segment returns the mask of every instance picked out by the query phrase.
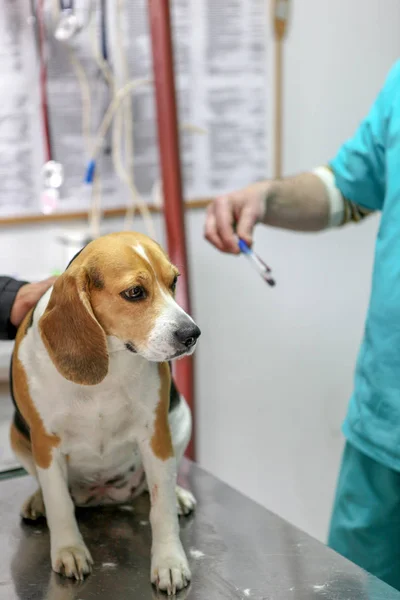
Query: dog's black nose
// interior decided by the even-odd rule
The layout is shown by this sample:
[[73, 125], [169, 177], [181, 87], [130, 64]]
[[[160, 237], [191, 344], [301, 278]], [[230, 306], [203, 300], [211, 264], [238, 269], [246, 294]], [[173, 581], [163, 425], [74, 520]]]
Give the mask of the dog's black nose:
[[189, 349], [194, 345], [201, 334], [199, 327], [193, 323], [189, 323], [181, 327], [175, 332], [175, 336], [179, 343], [183, 345]]

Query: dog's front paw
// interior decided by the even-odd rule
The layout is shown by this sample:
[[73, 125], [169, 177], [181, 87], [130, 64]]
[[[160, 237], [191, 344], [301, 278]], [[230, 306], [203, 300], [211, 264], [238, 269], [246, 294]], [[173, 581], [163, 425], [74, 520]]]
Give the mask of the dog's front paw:
[[57, 548], [52, 553], [52, 567], [54, 571], [69, 578], [73, 578], [77, 580], [83, 580], [85, 576], [89, 575], [92, 569], [93, 561], [89, 551], [83, 542], [74, 545]]
[[45, 517], [46, 513], [42, 493], [40, 488], [35, 493], [26, 500], [21, 509], [21, 517], [25, 520], [34, 521], [40, 518]]
[[151, 569], [151, 581], [158, 589], [165, 592], [169, 595], [174, 595], [178, 591], [186, 587], [189, 583], [191, 579], [191, 574], [186, 556], [180, 542], [177, 544], [168, 544], [153, 548], [152, 564]]
[[179, 486], [176, 486], [176, 492], [177, 504], [178, 516], [186, 516], [193, 512], [196, 506], [196, 500], [191, 492]]

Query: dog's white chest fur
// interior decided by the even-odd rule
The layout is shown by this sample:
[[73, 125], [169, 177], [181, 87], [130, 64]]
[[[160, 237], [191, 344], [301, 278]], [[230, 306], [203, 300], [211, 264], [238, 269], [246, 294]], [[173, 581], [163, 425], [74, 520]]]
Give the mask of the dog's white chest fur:
[[130, 500], [142, 490], [145, 479], [141, 459], [136, 441], [139, 434], [138, 421], [135, 411], [135, 402], [121, 393], [117, 394], [102, 393], [95, 397], [77, 402], [71, 412], [63, 417], [62, 424], [57, 430], [62, 440], [62, 450], [68, 457], [69, 482], [72, 497], [77, 505], [86, 505], [105, 504]]
[[[109, 373], [101, 384], [94, 386], [78, 386], [69, 382], [59, 375], [52, 362], [40, 360], [44, 350], [36, 330], [32, 330], [21, 345], [20, 354], [28, 375], [32, 397], [47, 430], [61, 439], [60, 451], [68, 457], [68, 480], [71, 494], [77, 506], [127, 502], [142, 491], [146, 483], [137, 441], [144, 428], [153, 426], [155, 409], [159, 395], [160, 384], [155, 365], [124, 350], [111, 351]], [[40, 384], [44, 379], [47, 383], [47, 393], [43, 394], [43, 388]], [[35, 353], [29, 350], [33, 343], [36, 349]]]

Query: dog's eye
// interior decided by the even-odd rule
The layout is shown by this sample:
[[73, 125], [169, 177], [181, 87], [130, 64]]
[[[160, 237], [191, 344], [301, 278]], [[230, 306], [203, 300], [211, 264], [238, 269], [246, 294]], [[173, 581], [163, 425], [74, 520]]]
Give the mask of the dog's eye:
[[127, 300], [131, 301], [140, 300], [146, 298], [146, 294], [145, 289], [141, 286], [136, 286], [123, 291], [121, 295]]
[[178, 276], [175, 276], [173, 281], [170, 287], [170, 288], [172, 292], [175, 292], [177, 284]]

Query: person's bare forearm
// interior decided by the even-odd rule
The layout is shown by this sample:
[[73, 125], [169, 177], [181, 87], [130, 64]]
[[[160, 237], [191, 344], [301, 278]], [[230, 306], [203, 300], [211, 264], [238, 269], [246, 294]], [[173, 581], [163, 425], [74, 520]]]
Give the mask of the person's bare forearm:
[[313, 171], [282, 180], [257, 182], [237, 191], [215, 199], [207, 209], [205, 236], [215, 247], [222, 251], [236, 254], [240, 253], [237, 238], [243, 239], [248, 245], [252, 246], [254, 227], [259, 223], [291, 230], [309, 232], [319, 231], [329, 227], [336, 227], [350, 221], [358, 221], [365, 217], [368, 211], [345, 199], [336, 185], [335, 176], [329, 167], [319, 167]]
[[286, 179], [266, 182], [266, 210], [262, 222], [268, 225], [281, 228], [300, 231], [319, 231], [328, 227], [330, 216], [330, 206], [328, 194], [325, 186], [319, 177], [312, 173], [305, 173]]

